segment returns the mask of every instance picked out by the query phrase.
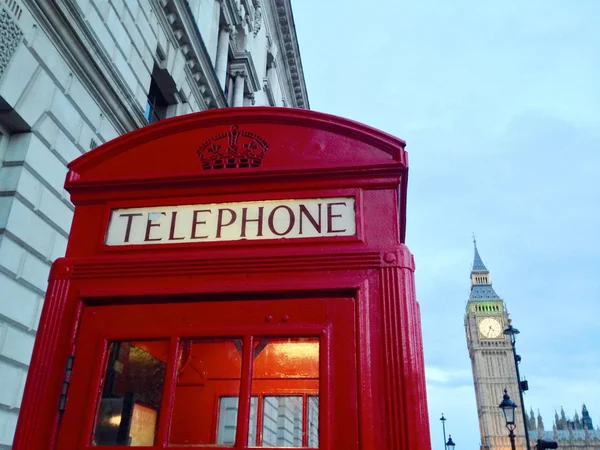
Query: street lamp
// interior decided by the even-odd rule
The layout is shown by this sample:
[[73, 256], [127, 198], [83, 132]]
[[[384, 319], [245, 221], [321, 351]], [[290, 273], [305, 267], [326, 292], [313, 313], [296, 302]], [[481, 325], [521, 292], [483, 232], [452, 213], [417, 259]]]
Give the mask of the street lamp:
[[446, 442], [445, 424], [445, 421], [447, 420], [442, 413], [442, 415], [440, 419], [438, 419], [442, 422], [443, 430], [444, 442], [445, 450], [448, 450]]
[[512, 348], [516, 371], [517, 381], [522, 411], [523, 419], [524, 430], [526, 445], [527, 450], [531, 450], [530, 446], [527, 422], [526, 412], [524, 404], [523, 391], [528, 389], [526, 381], [522, 382], [520, 376], [519, 365], [521, 358], [516, 352], [516, 335], [520, 333], [519, 330], [513, 327], [511, 323], [503, 332], [503, 334], [509, 336]]
[[449, 450], [454, 450], [455, 446], [455, 444], [452, 439], [450, 434], [447, 442], [446, 443], [446, 448]]
[[514, 433], [515, 425], [515, 410], [517, 406], [510, 398], [505, 388], [504, 393], [503, 400], [499, 406], [502, 410], [506, 422], [506, 426], [509, 431], [509, 437], [511, 442], [511, 446], [512, 450], [515, 450], [515, 437]]

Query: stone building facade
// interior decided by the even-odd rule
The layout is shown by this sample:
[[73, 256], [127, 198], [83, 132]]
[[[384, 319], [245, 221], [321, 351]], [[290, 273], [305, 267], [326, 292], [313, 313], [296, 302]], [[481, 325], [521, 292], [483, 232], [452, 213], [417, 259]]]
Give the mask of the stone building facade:
[[582, 407], [581, 415], [576, 411], [572, 419], [567, 417], [562, 407], [560, 415], [556, 412], [551, 430], [546, 430], [541, 416], [538, 411], [537, 418], [534, 414], [533, 409], [530, 410], [528, 423], [529, 435], [533, 446], [538, 439], [557, 442], [560, 450], [600, 450], [600, 428], [595, 430], [592, 419], [584, 403]]
[[11, 446], [29, 362], [44, 297], [49, 269], [53, 261], [65, 253], [73, 209], [63, 185], [69, 161], [122, 134], [161, 119], [212, 108], [235, 106], [267, 105], [309, 108], [290, 0], [54, 0], [0, 0], [0, 449]]

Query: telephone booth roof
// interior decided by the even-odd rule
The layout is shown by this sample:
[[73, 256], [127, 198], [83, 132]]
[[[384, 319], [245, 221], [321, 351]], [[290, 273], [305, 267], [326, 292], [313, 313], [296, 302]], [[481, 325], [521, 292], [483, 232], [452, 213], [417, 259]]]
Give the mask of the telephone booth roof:
[[[123, 181], [128, 180], [152, 179], [160, 182], [169, 181], [175, 177], [187, 177], [197, 179], [199, 172], [205, 177], [220, 176], [216, 171], [197, 171], [201, 167], [197, 150], [207, 140], [214, 138], [215, 127], [221, 127], [225, 135], [235, 126], [242, 137], [262, 139], [270, 151], [263, 164], [253, 172], [280, 171], [296, 172], [320, 168], [334, 168], [372, 165], [398, 162], [406, 167], [405, 141], [351, 120], [316, 112], [289, 108], [265, 107], [250, 107], [246, 108], [219, 109], [196, 113], [164, 120], [119, 137], [81, 156], [69, 164], [70, 171], [79, 175], [69, 178], [69, 186], [91, 184], [110, 179]], [[165, 157], [165, 152], [176, 153], [176, 158]], [[181, 146], [178, 148], [165, 148], [165, 144]]]
[[[177, 196], [276, 191], [294, 191], [307, 188], [332, 189], [373, 185], [377, 183], [401, 185], [399, 194], [400, 236], [404, 240], [407, 161], [404, 141], [363, 124], [327, 114], [289, 108], [263, 107], [249, 107], [212, 110], [164, 120], [119, 137], [70, 162], [65, 186], [75, 205], [97, 201], [172, 197]], [[218, 161], [219, 155], [233, 156], [234, 161]]]

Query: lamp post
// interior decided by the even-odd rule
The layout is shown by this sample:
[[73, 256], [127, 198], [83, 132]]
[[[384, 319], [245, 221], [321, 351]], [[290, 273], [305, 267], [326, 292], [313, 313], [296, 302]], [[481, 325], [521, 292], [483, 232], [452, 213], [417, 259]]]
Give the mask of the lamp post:
[[521, 357], [516, 353], [516, 349], [515, 345], [516, 341], [516, 335], [520, 333], [518, 329], [514, 328], [510, 323], [509, 325], [503, 332], [503, 334], [509, 336], [512, 348], [513, 354], [516, 370], [517, 382], [521, 405], [523, 420], [525, 438], [526, 442], [526, 446], [527, 450], [531, 450], [530, 447], [529, 437], [527, 423], [526, 412], [524, 404], [523, 392], [522, 385], [520, 377], [519, 364]]
[[448, 449], [446, 442], [445, 424], [445, 421], [447, 420], [442, 413], [442, 415], [440, 419], [439, 419], [442, 423], [443, 428], [444, 446], [445, 450], [449, 450]]
[[511, 449], [515, 450], [515, 436], [514, 432], [515, 426], [515, 410], [517, 406], [510, 398], [505, 388], [503, 399], [499, 406], [502, 410], [505, 420], [507, 429], [509, 430], [509, 436], [511, 443]]
[[447, 442], [446, 443], [446, 448], [449, 450], [454, 450], [455, 448], [455, 444], [452, 439], [450, 434]]

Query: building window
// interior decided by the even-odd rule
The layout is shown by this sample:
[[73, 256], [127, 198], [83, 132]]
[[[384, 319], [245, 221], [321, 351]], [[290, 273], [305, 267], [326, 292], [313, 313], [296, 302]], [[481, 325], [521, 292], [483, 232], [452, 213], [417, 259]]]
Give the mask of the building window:
[[153, 70], [144, 113], [146, 119], [149, 123], [153, 123], [171, 116], [176, 115], [176, 106], [179, 102], [180, 97], [175, 83], [169, 72], [155, 63]]
[[166, 118], [166, 115], [168, 104], [165, 98], [157, 84], [154, 78], [152, 80], [145, 110], [145, 116], [148, 122], [149, 123], [153, 123]]

